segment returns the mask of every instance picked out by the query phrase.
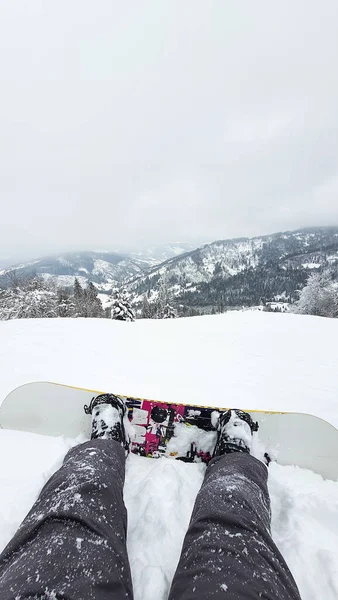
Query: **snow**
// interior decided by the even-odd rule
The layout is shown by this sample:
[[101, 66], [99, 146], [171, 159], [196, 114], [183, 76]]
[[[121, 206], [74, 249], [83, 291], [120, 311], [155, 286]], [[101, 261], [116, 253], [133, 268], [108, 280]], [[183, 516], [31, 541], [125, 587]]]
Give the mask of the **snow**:
[[310, 269], [317, 269], [321, 268], [322, 265], [319, 263], [303, 263], [302, 266], [303, 268]]
[[63, 266], [66, 267], [72, 267], [72, 263], [68, 260], [63, 257], [59, 257], [58, 259], [57, 257], [57, 262]]
[[[327, 262], [329, 263], [333, 263], [333, 264], [337, 262], [338, 262], [338, 254], [334, 254], [331, 256], [327, 256]], [[338, 235], [338, 234], [334, 234], [337, 235]]]
[[111, 295], [107, 294], [100, 294], [99, 292], [98, 297], [101, 302], [102, 306], [104, 309], [111, 306]]
[[[18, 385], [35, 380], [52, 380], [94, 389], [105, 389], [121, 393], [208, 405], [230, 405], [242, 407], [310, 412], [324, 418], [338, 426], [337, 395], [338, 380], [336, 343], [338, 331], [338, 320], [287, 314], [252, 312], [231, 312], [221, 315], [171, 320], [140, 321], [129, 323], [100, 319], [71, 319], [27, 320], [0, 322], [0, 399]], [[127, 462], [125, 497], [128, 513], [128, 547], [134, 584], [135, 600], [165, 600], [179, 556], [184, 533], [188, 525], [194, 500], [203, 478], [204, 466], [163, 459], [156, 461], [131, 455]], [[269, 470], [269, 487], [272, 501], [273, 535], [297, 581], [303, 600], [337, 600], [338, 594], [338, 483], [324, 480], [308, 470], [271, 464]], [[65, 452], [77, 441], [2, 430], [0, 434], [0, 548], [7, 543], [36, 498], [42, 486], [61, 463]]]
[[[77, 279], [82, 287], [86, 287], [88, 283], [88, 278], [84, 276], [68, 275], [54, 275], [47, 273], [43, 273], [39, 276], [46, 280], [50, 280], [54, 283], [59, 287], [73, 287], [74, 285], [75, 279]], [[80, 271], [84, 271], [83, 269], [79, 269]]]
[[272, 311], [279, 311], [283, 312], [287, 311], [290, 307], [290, 303], [286, 302], [283, 302], [278, 301], [274, 302], [266, 302], [267, 306], [269, 306]]
[[130, 256], [146, 261], [148, 264], [157, 265], [171, 258], [196, 249], [206, 243], [196, 239], [196, 243], [188, 242], [172, 242], [158, 247], [154, 246], [146, 248], [140, 251], [131, 252]]
[[116, 269], [116, 265], [112, 265], [110, 262], [99, 259], [95, 259], [97, 260], [94, 260], [94, 267], [92, 271], [92, 273], [95, 277], [96, 275], [100, 276], [114, 280], [114, 277]]
[[[252, 238], [254, 239], [232, 240], [225, 240], [206, 245], [199, 249], [198, 254], [184, 256], [178, 261], [172, 259], [157, 268], [151, 271], [150, 278], [167, 273], [180, 279], [184, 273], [184, 287], [210, 281], [214, 274], [216, 264], [220, 264], [222, 269], [223, 273], [233, 276], [249, 267], [254, 268], [258, 266], [260, 258], [260, 252], [263, 246], [263, 238]], [[131, 284], [137, 287], [139, 279]], [[181, 292], [182, 287], [180, 283]]]
[[38, 258], [37, 260], [33, 260], [23, 264], [17, 264], [17, 265], [6, 268], [7, 269], [0, 270], [0, 276], [4, 275], [8, 273], [28, 267], [33, 266], [41, 261]]

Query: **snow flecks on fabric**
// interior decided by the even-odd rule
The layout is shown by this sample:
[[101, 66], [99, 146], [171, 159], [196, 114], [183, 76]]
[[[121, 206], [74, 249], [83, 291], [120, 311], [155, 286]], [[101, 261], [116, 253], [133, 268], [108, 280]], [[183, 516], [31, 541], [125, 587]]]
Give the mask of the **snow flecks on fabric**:
[[[236, 461], [232, 455], [231, 461], [225, 457], [213, 461], [207, 471], [206, 477], [193, 512], [190, 529], [183, 548], [182, 561], [179, 567], [179, 576], [189, 586], [191, 572], [198, 570], [197, 578], [190, 584], [197, 589], [209, 590], [209, 585], [222, 585], [225, 576], [229, 590], [249, 584], [253, 576], [257, 582], [257, 590], [262, 589], [267, 597], [273, 592], [276, 599], [283, 600], [286, 590], [283, 583], [288, 581], [288, 575], [284, 564], [274, 547], [269, 531], [269, 506], [265, 486], [267, 474], [266, 467], [254, 459], [247, 460], [247, 455], [236, 455]], [[232, 494], [227, 493], [230, 487]]]
[[[216, 496], [224, 497], [225, 493], [226, 493], [228, 501], [238, 502], [238, 499], [241, 498], [242, 504], [249, 502], [257, 513], [260, 512], [260, 506], [263, 505], [267, 511], [270, 511], [270, 507], [266, 504], [266, 500], [259, 487], [253, 482], [240, 473], [233, 473], [225, 474], [221, 471], [214, 477], [210, 478], [208, 485], [210, 488], [210, 497]], [[269, 531], [268, 522], [266, 522], [267, 531]]]
[[[126, 483], [124, 493], [128, 511], [128, 549], [134, 583], [135, 600], [165, 600], [178, 562], [184, 535], [188, 526], [195, 498], [203, 479], [205, 468], [204, 464], [188, 464], [176, 461], [152, 460], [131, 455], [127, 461]], [[285, 467], [272, 463], [269, 468], [269, 487], [272, 509], [272, 531], [273, 537], [292, 571], [300, 590], [302, 600], [338, 600], [338, 554], [337, 550], [338, 528], [338, 483], [326, 481], [311, 472], [293, 467]], [[76, 443], [60, 438], [53, 438], [20, 432], [0, 430], [0, 456], [5, 457], [1, 462], [0, 533], [0, 550], [5, 546], [34, 502], [40, 490], [50, 476], [61, 464], [66, 451]], [[156, 585], [152, 587], [145, 570], [149, 566], [156, 568]], [[46, 554], [53, 564], [54, 546], [58, 547], [60, 540], [55, 538], [47, 549]], [[106, 540], [93, 539], [89, 545], [107, 544]], [[243, 558], [247, 559], [247, 549], [244, 545], [242, 553]], [[102, 489], [107, 489], [107, 484], [101, 481]], [[311, 565], [311, 569], [303, 569], [306, 564]], [[255, 553], [260, 553], [258, 545]]]
[[84, 539], [79, 537], [77, 538], [76, 539], [76, 547], [78, 551], [81, 551], [82, 547], [82, 544], [84, 540]]
[[[68, 456], [63, 467], [52, 479], [42, 491], [38, 501], [22, 524], [13, 543], [8, 546], [0, 568], [1, 590], [5, 584], [18, 591], [25, 590], [28, 582], [32, 591], [31, 597], [42, 598], [41, 592], [48, 581], [52, 591], [45, 593], [44, 598], [51, 598], [68, 597], [67, 591], [68, 587], [81, 598], [83, 588], [88, 589], [87, 599], [95, 598], [95, 585], [107, 586], [112, 580], [117, 582], [128, 591], [128, 564], [125, 552], [125, 513], [121, 495], [124, 467], [124, 453], [119, 445], [120, 461], [108, 445], [100, 445], [100, 451], [91, 451], [92, 441], [86, 446], [79, 447]], [[116, 571], [112, 570], [112, 559], [116, 564]], [[121, 576], [126, 568], [123, 584]], [[108, 542], [115, 538], [113, 547]], [[105, 442], [115, 445], [115, 442]]]
[[[48, 503], [48, 516], [59, 513], [61, 510], [66, 511], [73, 507], [77, 504], [81, 504], [83, 500], [79, 491], [86, 481], [100, 490], [101, 483], [95, 474], [95, 468], [89, 465], [87, 465], [82, 461], [75, 461], [74, 464], [75, 471], [68, 476], [67, 482], [68, 483], [57, 488], [55, 496], [44, 500]], [[43, 515], [39, 510], [39, 513], [34, 512], [27, 518], [33, 520], [40, 521], [43, 519]], [[36, 506], [39, 507], [41, 499]], [[80, 473], [82, 476], [78, 477]]]

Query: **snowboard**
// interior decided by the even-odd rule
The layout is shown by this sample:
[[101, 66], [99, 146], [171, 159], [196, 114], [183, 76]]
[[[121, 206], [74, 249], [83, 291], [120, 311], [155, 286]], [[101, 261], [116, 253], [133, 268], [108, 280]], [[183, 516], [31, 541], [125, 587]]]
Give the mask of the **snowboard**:
[[[125, 402], [128, 408], [128, 420], [127, 425], [132, 434], [131, 452], [142, 456], [154, 458], [166, 457], [191, 462], [208, 462], [211, 458], [217, 435], [214, 425], [217, 420], [218, 412], [232, 407], [219, 408], [177, 403], [173, 397], [171, 403], [119, 395]], [[271, 459], [283, 465], [294, 465], [311, 470], [334, 481], [338, 479], [338, 430], [326, 421], [308, 414], [247, 410], [258, 426], [258, 432], [253, 434], [252, 454], [261, 460], [266, 452]], [[91, 416], [84, 413], [84, 405], [89, 405], [93, 396], [103, 392], [79, 388], [48, 382], [34, 382], [18, 387], [7, 396], [0, 407], [0, 428], [18, 430], [46, 435], [79, 438], [79, 442], [90, 438], [91, 428]]]

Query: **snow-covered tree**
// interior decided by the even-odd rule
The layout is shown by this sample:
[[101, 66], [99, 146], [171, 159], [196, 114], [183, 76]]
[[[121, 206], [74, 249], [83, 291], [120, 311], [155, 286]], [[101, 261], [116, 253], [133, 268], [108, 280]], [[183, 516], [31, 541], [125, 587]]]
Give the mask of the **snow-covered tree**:
[[22, 280], [13, 279], [9, 288], [0, 290], [0, 320], [27, 318], [75, 317], [105, 317], [100, 299], [98, 298], [97, 291], [94, 285], [90, 282], [84, 290], [77, 279], [75, 279], [73, 294], [65, 288], [56, 288], [53, 283], [37, 276]]
[[86, 316], [85, 298], [85, 294], [83, 289], [78, 279], [76, 278], [75, 277], [73, 292], [75, 308], [75, 312], [74, 316], [77, 317], [81, 317]]
[[49, 284], [39, 277], [33, 277], [29, 279], [15, 283], [15, 286], [4, 290], [0, 293], [0, 319], [5, 320], [27, 318], [52, 318], [58, 316], [57, 303], [57, 295], [53, 286]]
[[169, 319], [176, 318], [178, 317], [178, 313], [176, 309], [168, 303], [163, 307], [162, 314], [162, 318], [165, 319]]
[[94, 317], [99, 318], [104, 316], [104, 313], [100, 299], [98, 298], [98, 294], [97, 290], [92, 282], [89, 282], [86, 288], [82, 288], [81, 284], [77, 278], [75, 278], [74, 283], [74, 298], [75, 312], [74, 316], [79, 317]]
[[173, 306], [172, 299], [172, 295], [170, 292], [168, 281], [164, 274], [159, 281], [158, 292], [158, 297], [156, 303], [156, 318], [160, 319], [167, 318], [175, 318], [178, 316], [177, 311]]
[[59, 288], [57, 292], [57, 313], [59, 317], [74, 317], [76, 314], [76, 309], [75, 305], [74, 298], [69, 291], [65, 288]]
[[98, 297], [98, 293], [95, 287], [92, 282], [89, 282], [87, 287], [85, 291], [86, 291], [85, 298], [86, 312], [88, 317], [94, 317], [98, 318], [104, 315], [102, 304]]
[[327, 270], [321, 273], [317, 272], [310, 275], [306, 286], [301, 290], [298, 301], [295, 305], [295, 312], [302, 314], [306, 314], [318, 316], [333, 317], [338, 317], [338, 292], [331, 279], [330, 272]]
[[154, 307], [150, 304], [148, 299], [147, 294], [144, 294], [142, 301], [141, 312], [141, 318], [146, 319], [152, 318], [154, 314]]
[[121, 289], [116, 289], [112, 291], [111, 310], [111, 318], [116, 320], [127, 321], [134, 321], [135, 319], [134, 313], [128, 296], [126, 291]]

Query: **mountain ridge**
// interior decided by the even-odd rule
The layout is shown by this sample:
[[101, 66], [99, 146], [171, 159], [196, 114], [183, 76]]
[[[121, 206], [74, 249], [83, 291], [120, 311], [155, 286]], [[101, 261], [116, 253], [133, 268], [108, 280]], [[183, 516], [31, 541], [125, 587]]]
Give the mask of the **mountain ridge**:
[[[233, 307], [280, 299], [292, 302], [297, 298], [297, 293], [305, 284], [310, 273], [317, 269], [330, 268], [333, 277], [338, 283], [338, 226], [324, 226], [282, 231], [261, 236], [230, 238], [207, 243], [183, 253], [184, 245], [172, 244], [150, 248], [146, 256], [140, 252], [130, 254], [105, 251], [95, 252], [87, 251], [62, 253], [45, 257], [0, 271], [0, 286], [7, 286], [12, 277], [36, 273], [47, 279], [52, 279], [60, 286], [71, 287], [76, 276], [84, 286], [91, 280], [101, 293], [107, 293], [114, 287], [123, 285], [133, 295], [135, 304], [139, 305], [145, 293], [151, 303], [157, 299], [159, 283], [164, 283], [171, 300], [185, 306], [197, 307], [203, 311], [211, 307]], [[175, 254], [158, 263], [160, 256], [167, 252]]]
[[[294, 231], [283, 231], [262, 236], [236, 238], [216, 241], [195, 250], [173, 258], [149, 270], [145, 274], [132, 278], [128, 283], [129, 290], [139, 296], [146, 293], [151, 300], [156, 294], [156, 289], [159, 281], [165, 279], [170, 295], [179, 303], [195, 306], [213, 306], [221, 304], [227, 306], [250, 305], [259, 303], [260, 299], [273, 300], [278, 296], [293, 301], [297, 298], [297, 292], [305, 283], [313, 269], [330, 267], [335, 272], [338, 262], [338, 226], [323, 227], [301, 228]], [[338, 279], [338, 274], [333, 275]]]
[[162, 262], [163, 256], [167, 259], [171, 255], [177, 256], [193, 246], [190, 242], [176, 242], [157, 246], [153, 246], [142, 251], [128, 253], [105, 250], [93, 251], [86, 250], [82, 251], [69, 251], [46, 255], [35, 259], [5, 267], [0, 270], [0, 286], [6, 287], [15, 277], [22, 278], [36, 274], [48, 279], [53, 279], [58, 285], [67, 287], [73, 285], [76, 276], [84, 284], [91, 281], [101, 288], [116, 286], [158, 264]]

